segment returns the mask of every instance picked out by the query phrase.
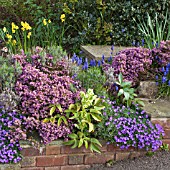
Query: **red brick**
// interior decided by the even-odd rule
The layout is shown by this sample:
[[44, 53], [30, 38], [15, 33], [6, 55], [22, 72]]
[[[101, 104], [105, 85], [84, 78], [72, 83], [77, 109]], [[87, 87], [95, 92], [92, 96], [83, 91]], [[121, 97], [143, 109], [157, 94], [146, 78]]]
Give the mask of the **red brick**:
[[117, 152], [116, 155], [115, 160], [116, 158], [116, 161], [128, 159], [130, 155], [130, 152]]
[[44, 170], [44, 167], [31, 167], [29, 168], [22, 168], [22, 170]]
[[72, 166], [63, 166], [62, 165], [61, 170], [85, 170], [86, 168], [90, 168], [90, 165], [76, 165]]
[[84, 155], [79, 155], [81, 154], [77, 155], [69, 155], [69, 160], [68, 160], [70, 165], [78, 165], [83, 164], [84, 160]]
[[46, 155], [56, 155], [60, 154], [60, 146], [50, 145], [48, 146], [46, 146]]
[[53, 167], [45, 167], [45, 170], [61, 170], [61, 167], [60, 166], [57, 166]]
[[165, 128], [170, 129], [170, 118], [163, 118], [155, 119], [153, 118], [151, 122], [155, 124], [160, 124], [165, 130]]
[[22, 161], [21, 162], [21, 167], [32, 167], [36, 166], [36, 158], [34, 157], [23, 157]]
[[66, 165], [68, 161], [68, 157], [66, 156], [44, 156], [40, 157], [37, 157], [37, 166], [47, 167], [49, 166], [53, 166]]
[[116, 146], [113, 144], [109, 144], [107, 147], [107, 151], [110, 152], [116, 152], [117, 151], [126, 152], [130, 151], [128, 152], [132, 151], [136, 151], [137, 149], [133, 147], [129, 147], [128, 149], [120, 149], [120, 147]]
[[115, 154], [116, 153], [103, 153], [105, 154], [102, 153], [100, 154], [91, 154], [85, 155], [84, 163], [87, 164], [98, 164], [105, 163], [110, 160], [114, 160]]
[[170, 139], [170, 129], [164, 129], [165, 133], [165, 136], [162, 138], [166, 139]]
[[45, 153], [45, 149], [44, 147], [41, 154], [39, 149], [31, 148], [23, 148], [21, 152], [21, 153], [24, 157], [31, 156], [38, 156], [46, 154]]
[[91, 151], [90, 150], [85, 148], [86, 147], [76, 148], [73, 149], [69, 146], [63, 146], [62, 145], [61, 150], [62, 155], [64, 153], [65, 154], [69, 154], [82, 153], [90, 153]]

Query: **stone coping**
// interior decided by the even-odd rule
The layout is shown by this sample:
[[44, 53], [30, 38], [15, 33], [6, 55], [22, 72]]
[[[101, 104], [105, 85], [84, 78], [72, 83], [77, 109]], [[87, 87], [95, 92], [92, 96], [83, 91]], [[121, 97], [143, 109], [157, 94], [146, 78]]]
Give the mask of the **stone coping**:
[[101, 60], [102, 56], [103, 55], [104, 55], [106, 59], [110, 57], [111, 55], [113, 56], [120, 51], [128, 48], [133, 48], [131, 47], [126, 47], [118, 46], [114, 46], [113, 54], [111, 54], [111, 45], [83, 45], [79, 47], [81, 48], [80, 49], [88, 56], [86, 57], [90, 59]]
[[170, 100], [166, 100], [160, 99], [159, 100], [153, 99], [145, 99], [143, 100], [145, 104], [146, 105], [142, 108], [150, 115], [151, 115], [151, 119], [154, 118], [170, 118]]

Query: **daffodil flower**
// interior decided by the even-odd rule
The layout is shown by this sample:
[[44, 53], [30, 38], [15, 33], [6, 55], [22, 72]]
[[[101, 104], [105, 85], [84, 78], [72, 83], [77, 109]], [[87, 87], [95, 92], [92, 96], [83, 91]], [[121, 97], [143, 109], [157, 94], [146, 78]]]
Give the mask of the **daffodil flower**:
[[4, 33], [8, 32], [7, 31], [6, 27], [4, 27], [3, 30]]
[[46, 27], [47, 23], [46, 18], [45, 20], [44, 18], [43, 23]]
[[11, 26], [12, 24], [12, 33], [15, 33], [18, 28], [19, 30], [19, 27], [12, 22]]
[[62, 14], [60, 17], [61, 21], [64, 22], [65, 20], [65, 14]]
[[20, 28], [24, 31], [27, 30], [31, 30], [32, 29], [30, 25], [26, 22], [24, 23], [22, 20], [21, 22], [22, 28]]
[[30, 39], [31, 33], [30, 31], [27, 36], [28, 39]]
[[12, 42], [12, 46], [13, 44], [15, 47], [16, 43], [16, 40], [13, 40]]
[[51, 23], [51, 20], [49, 18], [48, 23]]
[[8, 39], [12, 39], [12, 35], [8, 34], [6, 34], [6, 36]]

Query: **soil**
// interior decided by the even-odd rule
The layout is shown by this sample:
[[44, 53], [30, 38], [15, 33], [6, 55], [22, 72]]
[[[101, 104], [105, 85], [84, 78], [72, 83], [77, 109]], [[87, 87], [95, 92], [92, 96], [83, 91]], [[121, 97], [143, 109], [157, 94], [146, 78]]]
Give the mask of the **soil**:
[[156, 152], [153, 156], [144, 156], [137, 158], [133, 159], [129, 159], [120, 161], [118, 161], [109, 167], [108, 166], [107, 164], [94, 165], [90, 168], [87, 170], [170, 170], [170, 152], [166, 151], [158, 151], [160, 152]]

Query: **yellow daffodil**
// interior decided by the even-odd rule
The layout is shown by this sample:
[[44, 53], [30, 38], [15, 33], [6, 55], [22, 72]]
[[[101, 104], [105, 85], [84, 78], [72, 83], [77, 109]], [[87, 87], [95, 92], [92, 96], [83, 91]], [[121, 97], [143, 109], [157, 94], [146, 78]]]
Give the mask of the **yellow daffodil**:
[[6, 27], [4, 27], [3, 30], [4, 33], [8, 32], [7, 31]]
[[11, 26], [12, 24], [12, 33], [15, 33], [18, 28], [19, 30], [19, 27], [12, 22]]
[[61, 21], [64, 22], [65, 20], [65, 14], [62, 14], [60, 17]]
[[27, 36], [28, 39], [30, 39], [31, 33], [30, 31]]
[[22, 20], [21, 22], [22, 28], [20, 28], [24, 31], [27, 30], [31, 30], [32, 29], [30, 25], [26, 22], [24, 23]]
[[8, 39], [12, 39], [12, 35], [8, 34], [6, 34], [6, 36]]
[[51, 20], [49, 18], [48, 23], [51, 23]]
[[46, 18], [45, 20], [44, 18], [43, 23], [46, 27], [47, 23]]
[[16, 43], [16, 40], [13, 40], [12, 42], [12, 46], [13, 44], [15, 47]]

